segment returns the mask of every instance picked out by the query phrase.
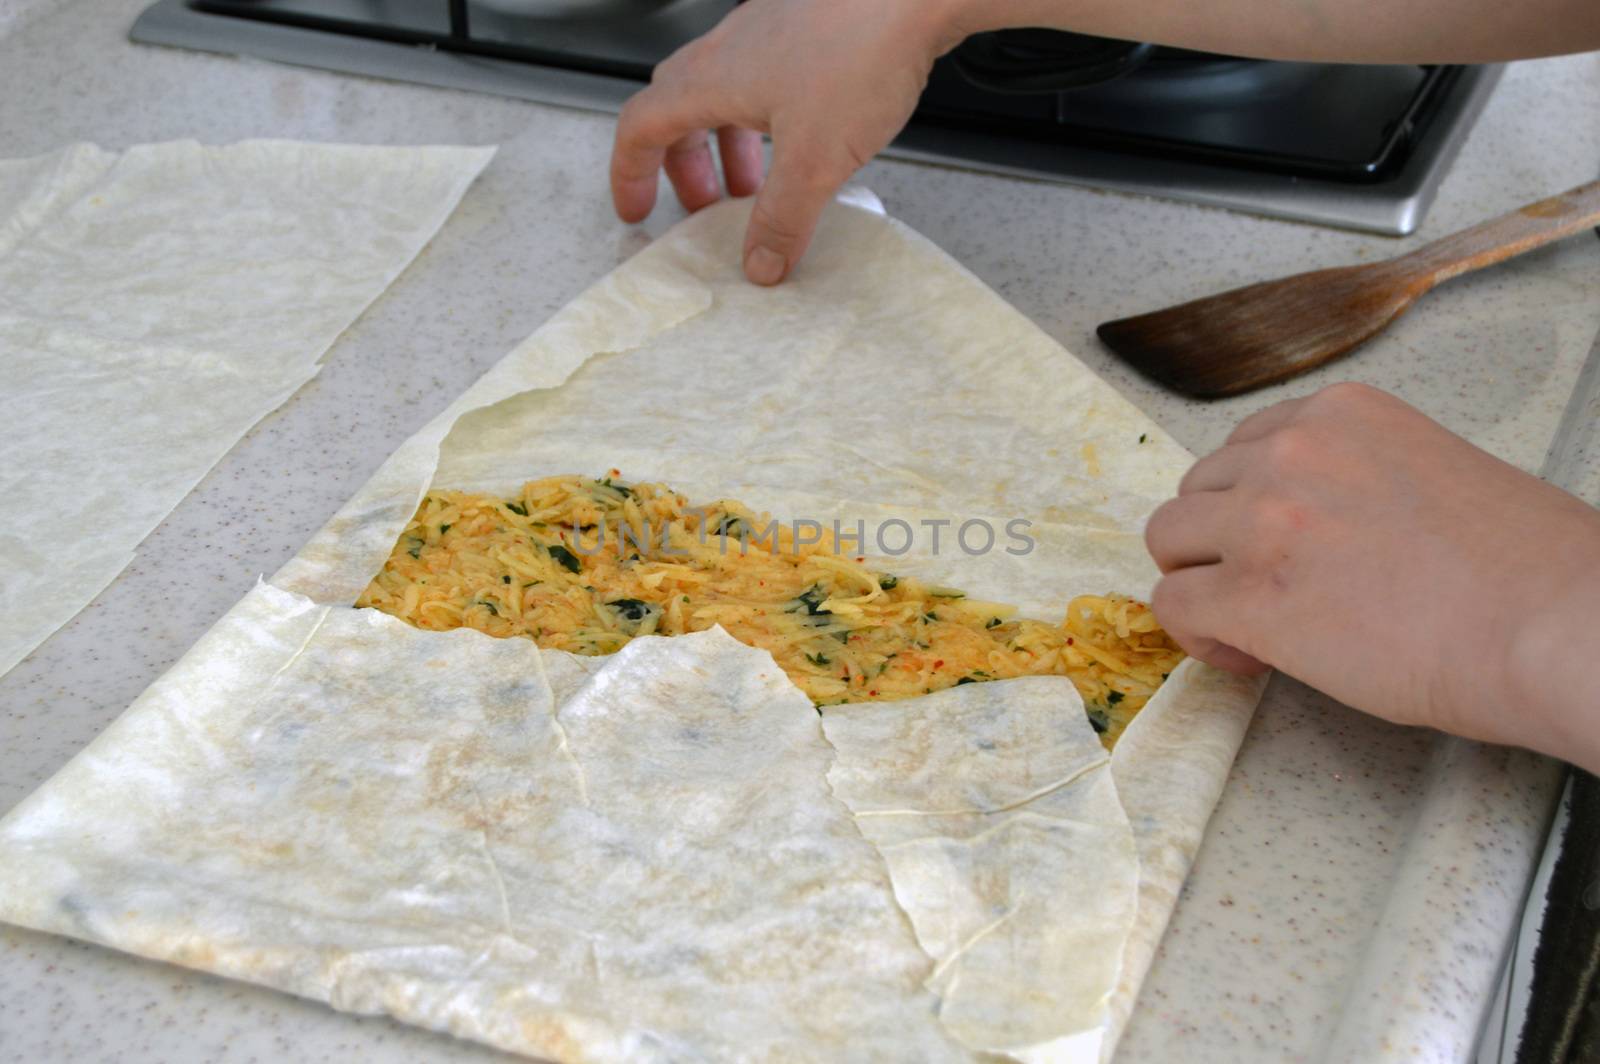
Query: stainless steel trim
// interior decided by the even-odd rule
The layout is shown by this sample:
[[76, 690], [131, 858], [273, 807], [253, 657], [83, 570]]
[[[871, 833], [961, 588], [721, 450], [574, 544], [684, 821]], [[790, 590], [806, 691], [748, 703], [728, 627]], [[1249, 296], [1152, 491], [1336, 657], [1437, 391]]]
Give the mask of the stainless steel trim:
[[1172, 160], [1149, 160], [1073, 147], [1059, 147], [966, 131], [908, 129], [887, 154], [909, 158], [1222, 207], [1272, 217], [1397, 236], [1414, 232], [1431, 204], [1438, 186], [1505, 68], [1501, 65], [1465, 69], [1469, 84], [1445, 102], [1412, 158], [1416, 161], [1392, 180], [1368, 185], [1344, 185]]
[[138, 17], [128, 33], [132, 41], [271, 60], [285, 64], [368, 76], [382, 79], [495, 94], [578, 109], [615, 113], [640, 86], [625, 79], [451, 52], [243, 18], [208, 14], [191, 9], [181, 0], [159, 0]]
[[[1369, 185], [1342, 185], [1193, 163], [1135, 157], [963, 131], [912, 126], [884, 154], [900, 158], [1181, 200], [1274, 217], [1391, 235], [1412, 233], [1432, 201], [1435, 190], [1503, 70], [1499, 65], [1464, 70], [1470, 84], [1447, 100], [1406, 169], [1393, 180]], [[613, 114], [639, 86], [625, 79], [437, 50], [192, 10], [181, 0], [160, 0], [141, 14], [129, 32], [133, 41], [255, 57], [296, 65], [500, 95]]]

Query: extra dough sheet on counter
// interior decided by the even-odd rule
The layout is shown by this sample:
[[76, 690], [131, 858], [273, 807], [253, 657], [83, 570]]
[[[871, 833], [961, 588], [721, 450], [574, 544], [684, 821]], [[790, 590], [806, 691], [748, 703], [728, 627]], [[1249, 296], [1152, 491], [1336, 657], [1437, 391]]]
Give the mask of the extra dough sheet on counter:
[[[968, 684], [905, 701], [814, 708], [765, 654], [722, 632], [636, 639], [614, 656], [582, 657], [471, 631], [423, 632], [375, 611], [351, 609], [429, 487], [512, 492], [525, 480], [566, 472], [665, 482], [695, 501], [735, 498], [780, 518], [924, 529], [893, 567], [1052, 619], [1075, 593], [1149, 594], [1156, 574], [1142, 547], [1141, 527], [1191, 461], [1165, 433], [961, 267], [856, 189], [829, 209], [803, 267], [775, 290], [747, 285], [737, 266], [749, 201], [724, 203], [692, 216], [560, 311], [397, 452], [293, 560], [243, 599], [115, 723], [0, 823], [0, 919], [283, 989], [356, 1012], [379, 1013], [529, 1055], [560, 1060], [1104, 1060], [1115, 1048], [1262, 687], [1186, 660], [1107, 754], [1065, 676]], [[954, 528], [1025, 520], [1031, 550], [958, 550]]]
[[246, 432], [315, 375], [325, 352], [431, 239], [495, 151], [491, 148], [357, 146], [247, 140], [218, 148], [185, 142], [140, 145], [118, 153], [81, 143], [35, 159], [0, 160], [0, 450], [0, 492], [31, 521], [0, 531], [0, 673], [6, 672], [88, 604], [133, 560], [135, 548]]

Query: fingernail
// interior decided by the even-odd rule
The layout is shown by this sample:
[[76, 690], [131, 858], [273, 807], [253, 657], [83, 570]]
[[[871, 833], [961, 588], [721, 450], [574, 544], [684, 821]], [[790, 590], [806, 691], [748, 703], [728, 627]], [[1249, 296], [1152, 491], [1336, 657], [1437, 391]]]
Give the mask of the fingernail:
[[758, 245], [750, 249], [744, 260], [744, 267], [747, 278], [752, 282], [759, 285], [768, 286], [777, 284], [783, 277], [787, 264], [783, 256], [770, 248]]

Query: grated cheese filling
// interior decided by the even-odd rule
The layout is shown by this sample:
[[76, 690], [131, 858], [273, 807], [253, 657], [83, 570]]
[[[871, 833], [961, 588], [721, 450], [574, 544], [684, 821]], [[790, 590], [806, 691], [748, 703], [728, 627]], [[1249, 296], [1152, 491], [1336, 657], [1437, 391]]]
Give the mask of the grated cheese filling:
[[842, 555], [826, 530], [817, 542], [798, 542], [793, 530], [728, 499], [700, 508], [661, 484], [622, 484], [613, 473], [601, 480], [565, 475], [528, 482], [514, 498], [440, 490], [426, 495], [384, 566], [357, 601], [427, 630], [471, 627], [495, 637], [528, 637], [541, 646], [590, 655], [612, 654], [638, 635], [679, 635], [721, 626], [736, 639], [771, 653], [777, 665], [818, 705], [908, 698], [961, 684], [1030, 675], [1067, 675], [1083, 697], [1091, 720], [1108, 748], [1184, 656], [1143, 602], [1115, 594], [1074, 597], [1061, 624], [1016, 617], [1015, 607], [969, 599], [960, 591], [881, 571], [864, 556]]

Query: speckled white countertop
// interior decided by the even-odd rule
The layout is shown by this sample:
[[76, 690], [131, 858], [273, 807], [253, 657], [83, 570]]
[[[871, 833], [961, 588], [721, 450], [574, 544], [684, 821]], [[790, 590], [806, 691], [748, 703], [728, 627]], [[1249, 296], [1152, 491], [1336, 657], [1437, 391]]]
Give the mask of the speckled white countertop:
[[[385, 143], [502, 143], [503, 150], [427, 251], [334, 347], [320, 376], [251, 432], [140, 548], [138, 560], [85, 612], [0, 681], [0, 812], [19, 801], [112, 719], [253, 584], [284, 562], [397, 445], [554, 310], [676, 218], [667, 210], [640, 231], [614, 221], [603, 188], [611, 121], [600, 116], [493, 98], [131, 45], [125, 31], [146, 0], [0, 0], [0, 155], [33, 155], [81, 138], [111, 147], [185, 136], [216, 143], [254, 135]], [[1279, 677], [1252, 727], [1122, 1049], [1131, 1061], [1459, 1059], [1472, 1046], [1551, 802], [1554, 770], [1539, 759], [1383, 725]], [[1358, 356], [1271, 391], [1208, 406], [1171, 397], [1112, 362], [1092, 338], [1096, 322], [1284, 272], [1382, 256], [1600, 174], [1600, 55], [1515, 65], [1495, 95], [1419, 237], [1399, 242], [1167, 203], [905, 163], [875, 162], [862, 175], [894, 213], [944, 247], [1198, 452], [1213, 447], [1245, 413], [1336, 379], [1358, 378], [1396, 392], [1485, 447], [1527, 468], [1538, 468], [1600, 326], [1600, 241], [1586, 235], [1446, 286]], [[280, 994], [0, 926], [0, 1060], [171, 1061], [492, 1059], [496, 1054], [382, 1020], [352, 1018]], [[1593, 462], [1583, 483], [1600, 489]]]

